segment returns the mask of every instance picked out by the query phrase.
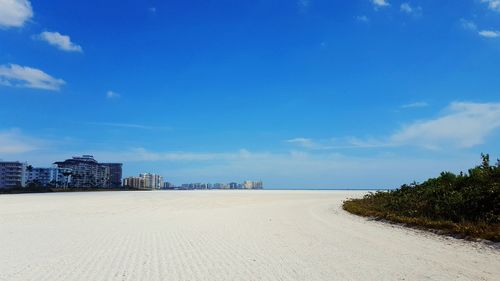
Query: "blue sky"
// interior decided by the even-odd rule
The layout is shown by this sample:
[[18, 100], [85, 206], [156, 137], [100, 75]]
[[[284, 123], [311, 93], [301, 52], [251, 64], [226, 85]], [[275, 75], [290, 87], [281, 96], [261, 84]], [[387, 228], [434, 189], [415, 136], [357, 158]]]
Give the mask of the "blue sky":
[[23, 160], [40, 167], [79, 154], [93, 154], [99, 162], [116, 161], [124, 163], [124, 175], [134, 175], [140, 172], [156, 172], [175, 183], [262, 179], [267, 187], [286, 188], [349, 188], [394, 187], [414, 180], [420, 181], [446, 170], [458, 172], [479, 163], [480, 152], [489, 152], [495, 159], [500, 154], [500, 0], [432, 1], [361, 0], [345, 1], [311, 0], [289, 1], [50, 1], [0, 0], [0, 159]]

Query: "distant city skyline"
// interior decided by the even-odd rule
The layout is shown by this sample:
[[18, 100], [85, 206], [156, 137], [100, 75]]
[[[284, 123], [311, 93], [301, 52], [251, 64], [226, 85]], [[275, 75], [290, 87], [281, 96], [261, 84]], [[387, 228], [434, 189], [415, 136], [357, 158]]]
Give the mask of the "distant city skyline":
[[44, 167], [35, 167], [28, 162], [16, 161], [4, 161], [0, 158], [0, 190], [5, 189], [23, 189], [33, 191], [37, 189], [52, 188], [65, 190], [92, 189], [137, 189], [141, 190], [196, 189], [263, 189], [263, 181], [256, 181], [246, 180], [241, 183], [234, 182], [222, 183], [221, 182], [211, 183], [206, 182], [200, 183], [188, 183], [176, 184], [164, 178], [162, 175], [146, 172], [141, 173], [137, 176], [130, 176], [122, 177], [123, 163], [107, 163], [99, 162], [91, 155], [78, 155], [62, 161], [55, 161], [52, 165]]
[[170, 182], [242, 182], [249, 179], [262, 180], [268, 188], [389, 188], [435, 176], [444, 170], [458, 173], [480, 162], [480, 153], [490, 153], [492, 159], [500, 158], [500, 5], [492, 0], [436, 1], [427, 0], [279, 1], [106, 1], [46, 1], [6, 0], [0, 7], [0, 160], [26, 162], [38, 167], [48, 167], [56, 160], [87, 154], [107, 163], [123, 163], [123, 178], [147, 172], [161, 175]]

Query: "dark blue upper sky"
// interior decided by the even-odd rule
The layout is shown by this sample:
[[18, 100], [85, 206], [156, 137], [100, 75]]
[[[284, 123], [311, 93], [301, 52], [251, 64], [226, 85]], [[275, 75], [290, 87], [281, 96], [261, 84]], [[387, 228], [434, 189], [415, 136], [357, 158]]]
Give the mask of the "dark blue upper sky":
[[433, 1], [360, 0], [346, 1], [313, 0], [287, 1], [264, 0], [258, 1], [48, 1], [7, 0], [0, 2], [0, 159], [25, 161], [42, 166], [79, 154], [94, 154], [98, 161], [123, 161], [125, 176], [146, 171], [160, 173], [173, 183], [262, 179], [268, 187], [390, 187], [414, 180], [421, 180], [445, 170], [459, 171], [478, 163], [480, 152], [489, 152], [494, 157], [500, 157], [500, 2], [495, 0]]

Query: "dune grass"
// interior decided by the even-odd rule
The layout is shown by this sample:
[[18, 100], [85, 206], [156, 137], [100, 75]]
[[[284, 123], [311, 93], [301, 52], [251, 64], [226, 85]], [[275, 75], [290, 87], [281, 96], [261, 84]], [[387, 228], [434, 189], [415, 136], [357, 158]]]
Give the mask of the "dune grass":
[[437, 233], [468, 239], [486, 239], [500, 243], [500, 161], [494, 166], [490, 166], [489, 155], [482, 155], [482, 164], [470, 170], [466, 174], [462, 173], [458, 175], [448, 172], [443, 172], [439, 177], [430, 179], [420, 184], [403, 185], [398, 189], [367, 194], [362, 199], [349, 199], [344, 202], [343, 208], [347, 211], [360, 216], [371, 217], [422, 229], [430, 230]]

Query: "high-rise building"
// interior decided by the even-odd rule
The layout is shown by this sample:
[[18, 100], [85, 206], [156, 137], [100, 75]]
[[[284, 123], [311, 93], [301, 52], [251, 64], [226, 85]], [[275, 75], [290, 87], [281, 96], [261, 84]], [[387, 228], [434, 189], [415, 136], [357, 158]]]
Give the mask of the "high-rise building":
[[145, 174], [140, 174], [140, 178], [141, 176], [144, 180], [145, 189], [161, 189], [161, 188], [163, 184], [163, 179], [160, 175], [148, 173], [143, 173]]
[[263, 188], [263, 184], [262, 181], [244, 181], [242, 185], [243, 188], [246, 189], [261, 189]]
[[242, 185], [243, 185], [243, 188], [248, 189], [252, 189], [253, 187], [253, 182], [251, 181], [244, 181]]
[[144, 178], [140, 177], [127, 177], [123, 179], [123, 186], [126, 188], [145, 189], [145, 183]]
[[84, 155], [80, 157], [74, 157], [61, 162], [56, 162], [54, 163], [58, 168], [72, 169], [71, 182], [69, 186], [79, 188], [106, 188], [110, 186], [110, 167], [99, 163], [90, 155]]
[[9, 188], [24, 187], [26, 183], [25, 173], [27, 164], [17, 161], [0, 161], [0, 188]]
[[213, 186], [214, 189], [229, 189], [229, 185], [224, 183], [214, 183]]
[[50, 168], [34, 168], [30, 166], [27, 166], [26, 171], [26, 177], [25, 175], [27, 185], [33, 184], [39, 186], [48, 186], [51, 181], [51, 172]]
[[109, 167], [109, 183], [110, 187], [114, 188], [118, 188], [121, 187], [122, 183], [122, 163], [101, 163], [101, 165]]
[[253, 189], [263, 189], [263, 182], [261, 181], [256, 181], [255, 183], [254, 181]]
[[146, 189], [150, 190], [155, 189], [162, 189], [162, 187], [164, 187], [163, 179], [160, 175], [148, 173], [145, 173], [141, 174], [137, 177], [130, 177], [124, 178], [123, 182], [123, 186], [126, 187], [140, 189]]
[[66, 187], [70, 184], [71, 178], [72, 170], [67, 168], [60, 168], [56, 167], [46, 168], [34, 168], [29, 165], [26, 169], [26, 185], [35, 184], [33, 185], [48, 187], [46, 186], [59, 187]]
[[178, 188], [183, 189], [262, 189], [263, 185], [262, 181], [246, 181], [241, 184], [235, 182], [225, 183], [216, 183], [212, 184], [208, 183], [189, 183], [183, 184]]

